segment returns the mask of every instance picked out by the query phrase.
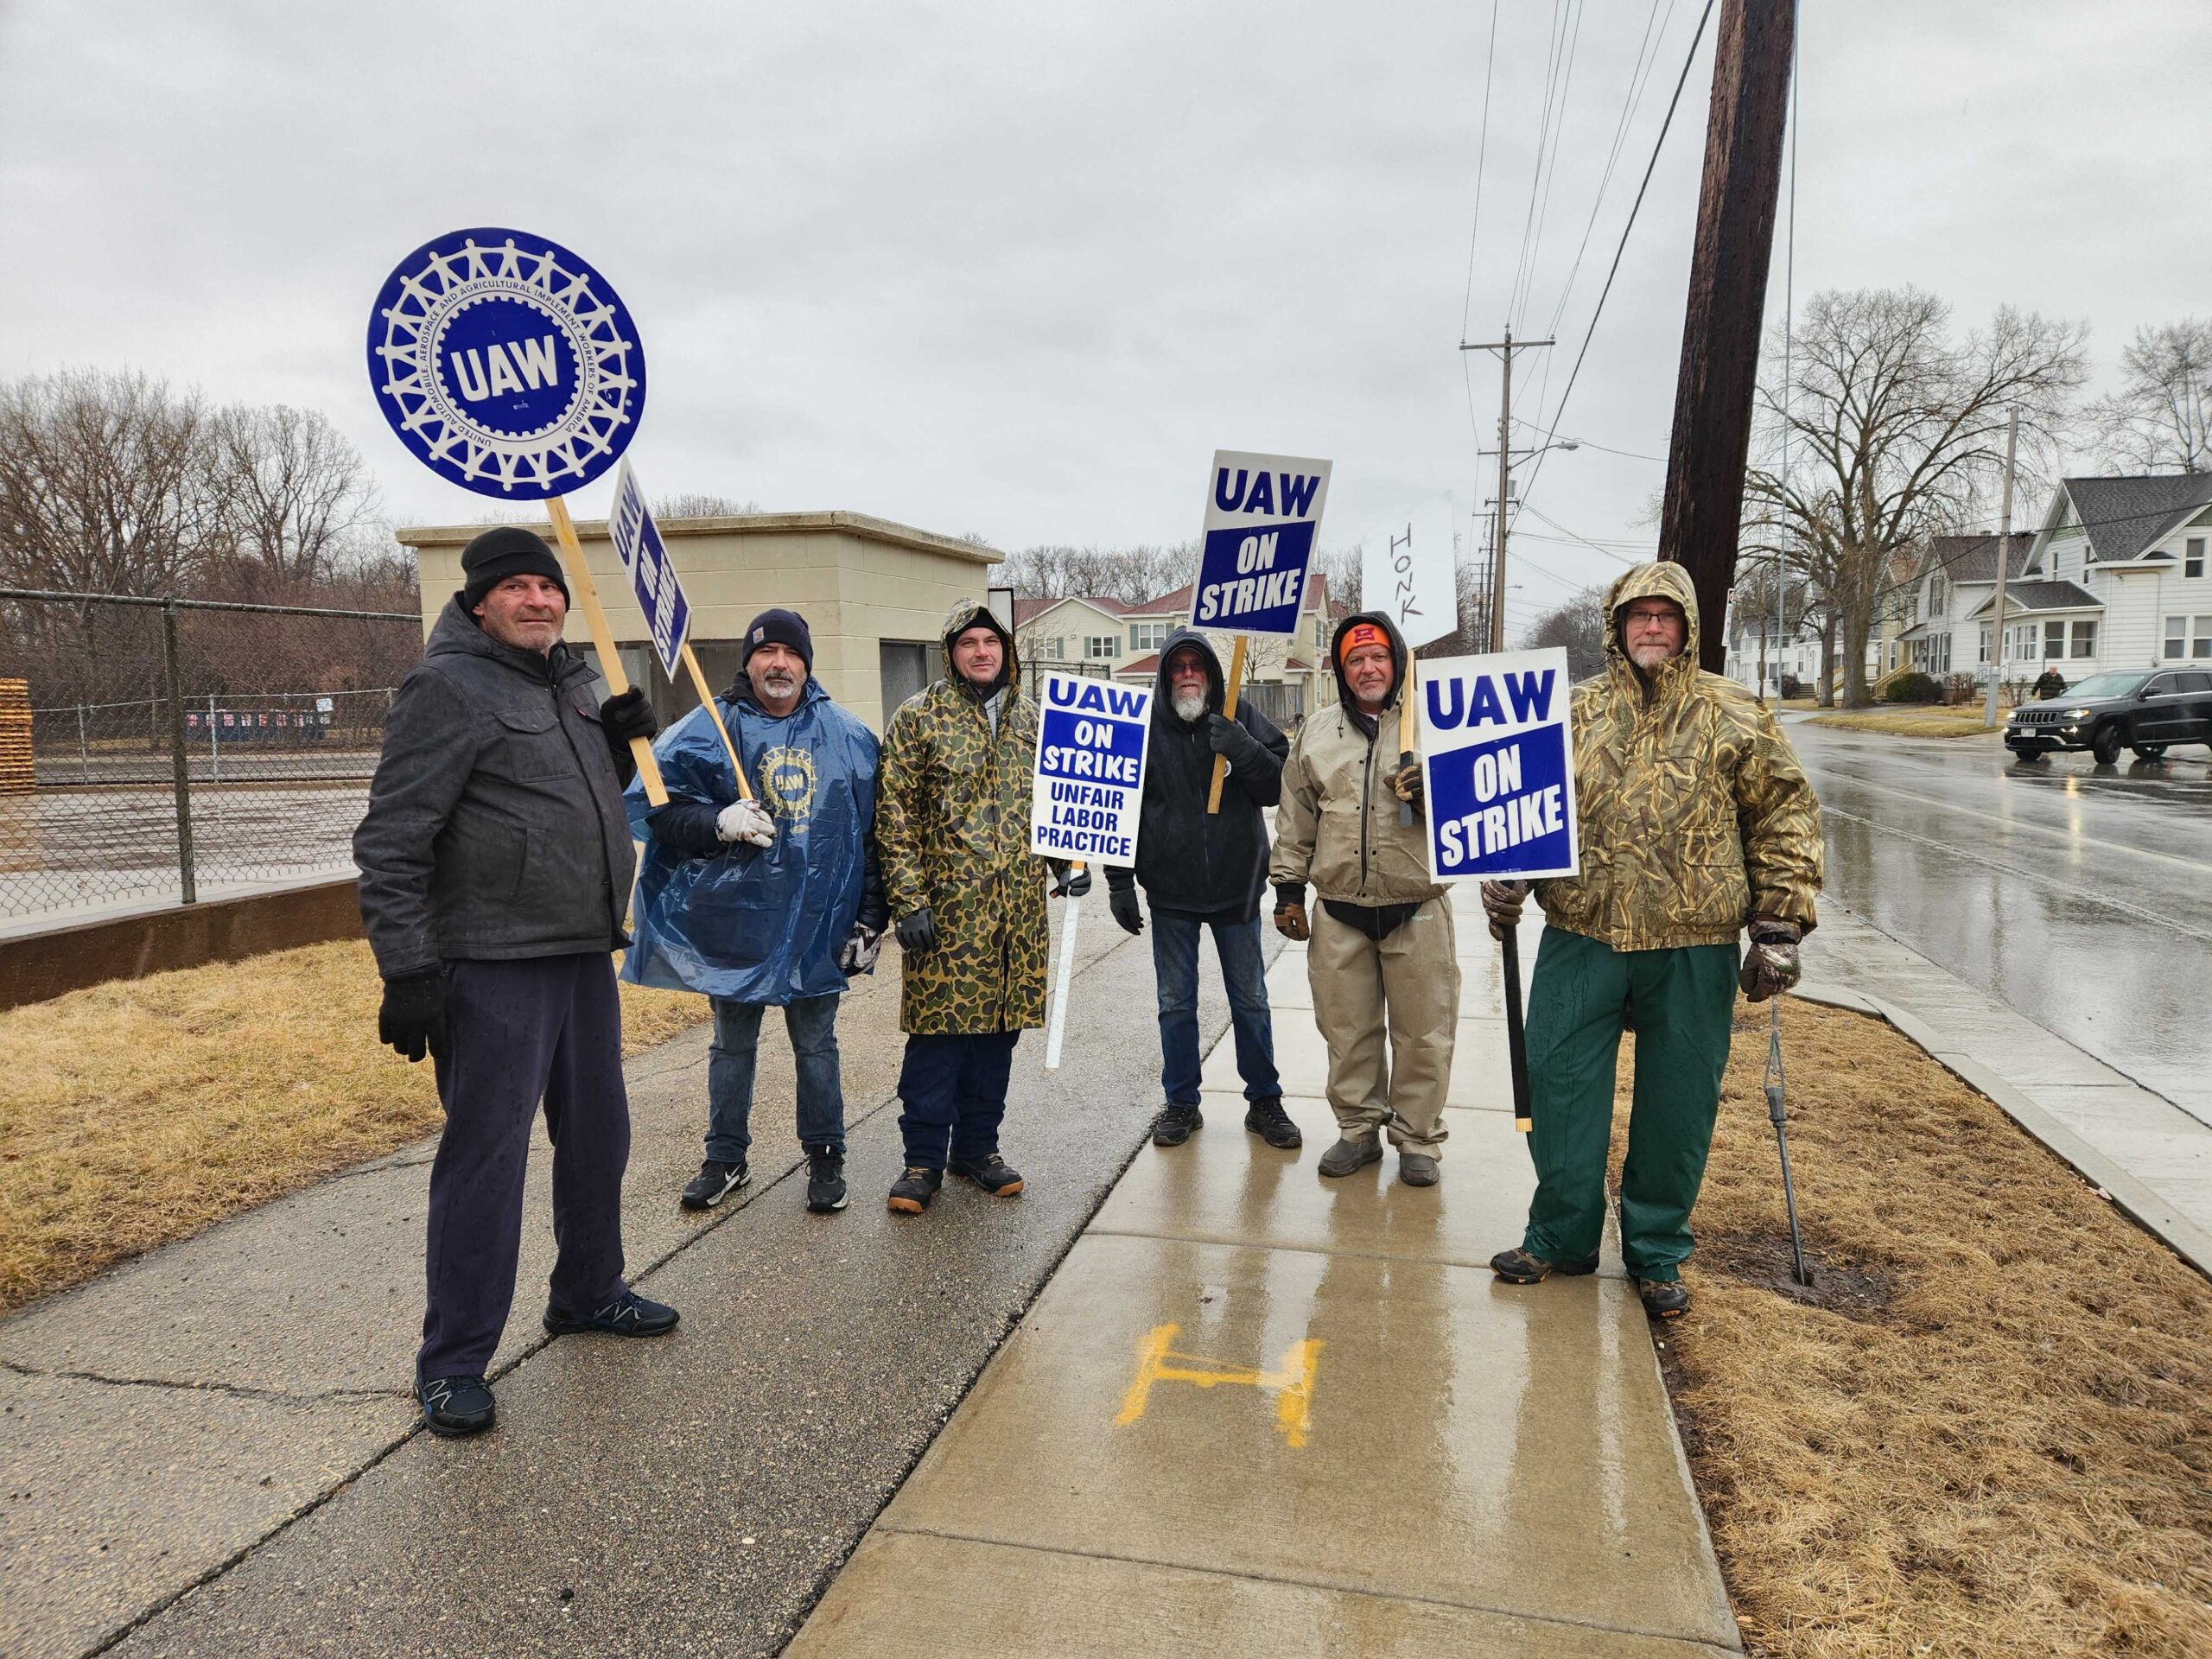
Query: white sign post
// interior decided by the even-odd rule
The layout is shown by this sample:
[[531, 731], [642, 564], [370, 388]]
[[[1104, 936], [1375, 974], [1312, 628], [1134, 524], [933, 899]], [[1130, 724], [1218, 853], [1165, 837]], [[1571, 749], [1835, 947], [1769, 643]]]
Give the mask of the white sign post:
[[[1406, 688], [1400, 702], [1399, 737], [1402, 765], [1410, 765], [1417, 746], [1415, 723], [1416, 674], [1411, 651], [1455, 631], [1458, 626], [1454, 512], [1448, 495], [1424, 502], [1402, 520], [1395, 520], [1370, 533], [1361, 543], [1363, 597], [1367, 608], [1383, 612], [1395, 622], [1408, 649]], [[1409, 804], [1401, 811], [1401, 823], [1410, 826], [1414, 817]]]
[[1439, 881], [1529, 880], [1574, 875], [1579, 870], [1568, 671], [1565, 650], [1553, 648], [1432, 660], [1425, 664], [1419, 702], [1429, 870]]
[[[1046, 673], [1041, 681], [1039, 745], [1034, 763], [1030, 848], [1031, 853], [1084, 866], [1134, 867], [1151, 721], [1152, 690], [1089, 677]], [[1066, 901], [1047, 1023], [1046, 1070], [1057, 1071], [1061, 1056], [1081, 900], [1071, 896]]]
[[[1251, 634], [1292, 636], [1297, 632], [1315, 539], [1325, 501], [1332, 463], [1325, 460], [1217, 450], [1209, 484], [1199, 569], [1192, 594], [1192, 626], [1204, 630], [1236, 632], [1223, 713], [1235, 718]], [[1226, 758], [1216, 757], [1206, 811], [1217, 812], [1226, 772]]]
[[753, 798], [744, 766], [688, 639], [690, 612], [677, 575], [629, 461], [626, 458], [617, 466], [607, 523], [610, 539], [632, 581], [634, 596], [646, 620], [655, 649], [671, 683], [680, 664], [690, 674], [698, 697], [721, 738], [742, 799]]

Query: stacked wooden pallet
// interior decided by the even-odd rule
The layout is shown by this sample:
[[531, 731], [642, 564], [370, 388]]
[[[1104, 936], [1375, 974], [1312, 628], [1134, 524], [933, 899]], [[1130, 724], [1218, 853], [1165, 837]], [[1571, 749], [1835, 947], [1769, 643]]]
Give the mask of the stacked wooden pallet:
[[0, 794], [27, 793], [35, 789], [32, 714], [28, 681], [19, 678], [0, 678]]

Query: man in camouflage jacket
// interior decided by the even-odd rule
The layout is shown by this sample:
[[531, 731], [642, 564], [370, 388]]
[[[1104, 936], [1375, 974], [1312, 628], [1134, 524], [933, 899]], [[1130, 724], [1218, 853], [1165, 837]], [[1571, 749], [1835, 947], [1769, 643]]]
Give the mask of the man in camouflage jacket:
[[[1798, 979], [1797, 943], [1814, 926], [1823, 855], [1817, 800], [1786, 738], [1747, 688], [1698, 668], [1699, 617], [1694, 586], [1678, 563], [1638, 565], [1614, 582], [1606, 597], [1606, 669], [1575, 688], [1572, 702], [1580, 874], [1534, 884], [1547, 920], [1530, 990], [1527, 1043], [1534, 1123], [1529, 1146], [1539, 1179], [1522, 1246], [1493, 1258], [1494, 1271], [1516, 1284], [1595, 1268], [1602, 1225], [1618, 1046], [1624, 1027], [1637, 1033], [1632, 1119], [1619, 1199], [1623, 1255], [1649, 1313], [1676, 1318], [1689, 1304], [1677, 1270], [1694, 1244], [1688, 1225], [1711, 1143], [1738, 986], [1754, 1002], [1785, 991]], [[1516, 922], [1528, 883], [1484, 883], [1483, 896], [1494, 935]], [[1748, 925], [1751, 945], [1739, 959], [1738, 937]]]
[[[1049, 942], [1045, 861], [1027, 851], [1038, 719], [1035, 703], [1021, 692], [1012, 635], [982, 603], [963, 600], [948, 613], [942, 638], [946, 676], [902, 703], [886, 730], [877, 798], [876, 833], [885, 888], [902, 954], [901, 1029], [909, 1034], [899, 1085], [906, 1167], [888, 1197], [891, 1211], [919, 1214], [950, 1171], [998, 1197], [1020, 1193], [1023, 1179], [1001, 1159], [998, 1144], [1014, 1050], [1021, 1030], [1043, 1024]], [[1088, 891], [1090, 875], [1079, 871], [1054, 888], [1054, 896]]]

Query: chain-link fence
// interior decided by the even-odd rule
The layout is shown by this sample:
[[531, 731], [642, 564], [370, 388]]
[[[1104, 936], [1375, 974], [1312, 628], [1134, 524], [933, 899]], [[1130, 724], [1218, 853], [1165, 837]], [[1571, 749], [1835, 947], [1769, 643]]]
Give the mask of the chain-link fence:
[[188, 903], [264, 885], [351, 871], [350, 836], [364, 810], [393, 686], [422, 650], [416, 614], [0, 589], [0, 930], [88, 919], [118, 906], [165, 901]]

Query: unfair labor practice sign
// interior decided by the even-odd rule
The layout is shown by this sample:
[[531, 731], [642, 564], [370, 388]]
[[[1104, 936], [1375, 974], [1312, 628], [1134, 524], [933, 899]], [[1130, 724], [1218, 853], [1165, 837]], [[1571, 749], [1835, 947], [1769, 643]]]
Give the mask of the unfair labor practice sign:
[[632, 580], [634, 595], [651, 630], [655, 648], [671, 682], [676, 679], [688, 636], [690, 612], [678, 577], [632, 467], [626, 459], [617, 467], [607, 522], [610, 538]]
[[1217, 450], [1208, 495], [1200, 565], [1192, 600], [1192, 625], [1204, 631], [1288, 636], [1297, 632], [1309, 563], [1325, 500], [1332, 465], [1329, 461]]
[[575, 492], [616, 462], [635, 431], [645, 395], [645, 363], [636, 330], [612, 286], [584, 260], [546, 238], [505, 228], [475, 228], [439, 237], [409, 255], [388, 276], [373, 306], [367, 337], [367, 364], [379, 406], [400, 441], [434, 473], [474, 492], [505, 499], [544, 499]]
[[1048, 673], [1042, 679], [1039, 744], [1034, 769], [1030, 852], [1039, 855], [1095, 865], [1134, 866], [1151, 719], [1152, 690], [1089, 677]]
[[1430, 874], [1437, 880], [1515, 880], [1570, 876], [1579, 870], [1567, 661], [1564, 649], [1553, 648], [1422, 661], [1418, 692]]

